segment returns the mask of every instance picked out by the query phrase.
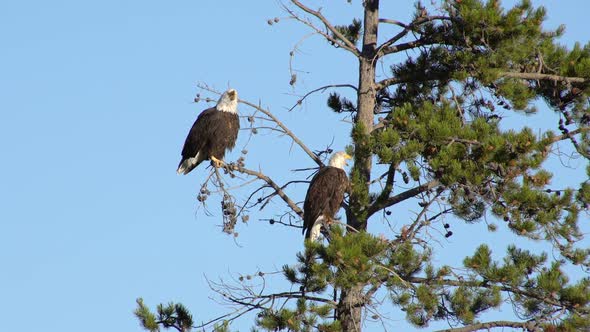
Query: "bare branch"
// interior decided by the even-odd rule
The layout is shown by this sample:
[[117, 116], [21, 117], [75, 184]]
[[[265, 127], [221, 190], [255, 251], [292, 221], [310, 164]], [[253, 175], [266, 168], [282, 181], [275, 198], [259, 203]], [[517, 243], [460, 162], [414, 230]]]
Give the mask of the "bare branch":
[[323, 93], [326, 89], [331, 88], [337, 88], [346, 87], [356, 90], [354, 91], [358, 91], [358, 90], [355, 85], [349, 84], [334, 84], [332, 85], [326, 85], [312, 90], [304, 95], [298, 100], [296, 104], [291, 107], [288, 111], [290, 112], [291, 111], [301, 104], [307, 97], [316, 92], [320, 91]]
[[430, 22], [436, 20], [451, 20], [449, 21], [455, 20], [457, 20], [453, 18], [448, 16], [426, 16], [418, 18], [410, 24], [406, 24], [402, 22], [396, 20], [381, 18], [379, 19], [379, 23], [383, 23], [397, 25], [406, 29], [412, 29], [424, 23]]
[[557, 135], [551, 138], [550, 142], [553, 143], [563, 140], [571, 138], [571, 137], [584, 132], [590, 131], [590, 127], [583, 127], [568, 132], [567, 134]]
[[396, 195], [383, 200], [377, 200], [369, 207], [368, 212], [368, 216], [370, 216], [382, 209], [400, 202], [413, 197], [423, 192], [431, 189], [439, 185], [439, 180], [431, 180], [431, 181]]
[[[259, 220], [268, 222], [271, 224], [280, 224], [286, 226], [295, 228], [302, 229], [303, 227], [299, 221], [297, 224], [293, 223], [292, 219], [299, 219], [297, 216], [297, 218], [289, 212], [287, 212], [282, 215], [278, 217], [278, 219], [273, 218], [259, 219]], [[288, 219], [288, 221], [283, 221], [284, 217]]]
[[257, 172], [237, 165], [235, 163], [225, 164], [231, 170], [237, 171], [241, 173], [246, 174], [257, 177], [257, 178], [262, 180], [266, 182], [270, 187], [274, 189], [276, 193], [296, 214], [303, 218], [303, 212], [285, 193], [280, 186], [275, 183], [272, 179], [261, 172]]
[[428, 224], [430, 219], [426, 218], [422, 222], [421, 220], [428, 210], [430, 206], [442, 193], [442, 192], [435, 194], [435, 197], [426, 202], [417, 216], [415, 220], [409, 228], [407, 228], [403, 237], [407, 237], [409, 239], [413, 239], [424, 225]]
[[395, 172], [399, 164], [395, 163], [391, 163], [389, 166], [386, 177], [385, 185], [381, 193], [374, 203], [373, 204], [373, 205], [377, 205], [381, 204], [385, 201], [387, 200], [393, 189], [393, 185], [395, 176]]
[[295, 55], [295, 54], [298, 50], [300, 45], [308, 38], [316, 34], [316, 32], [314, 32], [306, 35], [299, 40], [292, 49], [289, 54], [289, 64], [290, 82], [290, 86], [294, 86], [297, 80], [297, 74], [296, 74], [294, 69], [293, 68], [293, 63]]
[[378, 58], [384, 55], [397, 52], [405, 50], [401, 46], [402, 44], [397, 46], [389, 47], [405, 36], [411, 31], [413, 31], [420, 25], [429, 22], [437, 20], [455, 20], [451, 17], [445, 16], [425, 16], [417, 18], [409, 24], [405, 24], [401, 22], [396, 20], [384, 19], [379, 19], [379, 23], [385, 23], [397, 25], [405, 28], [400, 32], [379, 46], [376, 56]]
[[571, 77], [555, 75], [538, 73], [511, 72], [504, 72], [499, 75], [505, 77], [512, 78], [516, 78], [530, 80], [548, 80], [557, 82], [561, 81], [571, 83], [586, 83], [590, 82], [590, 79], [581, 77]]
[[[260, 210], [264, 209], [264, 208], [270, 201], [274, 196], [278, 195], [278, 192], [276, 191], [272, 193], [261, 199], [265, 200], [265, 201], [260, 208]], [[287, 182], [285, 185], [284, 185], [279, 188], [282, 190], [283, 190], [289, 185], [295, 183], [308, 183], [311, 181], [301, 180], [295, 180]]]
[[433, 41], [429, 39], [425, 38], [420, 38], [415, 40], [408, 42], [395, 45], [384, 48], [380, 50], [378, 55], [379, 57], [393, 53], [396, 53], [415, 48], [427, 45], [437, 44], [441, 42], [437, 41]]
[[334, 34], [338, 39], [332, 37], [326, 33], [320, 30], [311, 23], [300, 18], [293, 12], [285, 6], [284, 7], [294, 18], [303, 23], [309, 26], [317, 32], [323, 35], [327, 39], [337, 44], [341, 47], [351, 52], [356, 56], [360, 56], [360, 52], [352, 42], [333, 26], [331, 24], [321, 13], [320, 11], [315, 11], [304, 5], [300, 1], [296, 0], [291, 0], [292, 3], [302, 10], [312, 15], [321, 21], [324, 25], [327, 30]]
[[234, 320], [245, 314], [250, 311], [254, 310], [256, 308], [249, 308], [240, 313], [241, 310], [237, 310], [217, 317], [205, 322], [201, 322], [201, 324], [193, 326], [194, 329], [201, 329], [211, 324], [222, 320], [229, 317], [231, 319], [227, 319], [230, 321]]
[[382, 55], [386, 54], [382, 52], [382, 50], [386, 49], [391, 45], [405, 36], [409, 33], [410, 30], [411, 29], [407, 28], [397, 34], [384, 43], [379, 47], [375, 57], [379, 59]]
[[463, 327], [457, 328], [453, 328], [435, 331], [438, 332], [468, 332], [489, 329], [496, 327], [509, 327], [522, 329], [528, 331], [533, 331], [535, 327], [534, 321], [523, 322], [505, 321], [489, 321], [491, 322], [479, 323], [470, 325]]
[[[244, 203], [242, 209], [239, 214], [241, 214], [242, 210], [246, 208], [252, 208], [258, 204], [260, 203], [256, 202], [251, 205], [249, 207], [248, 204], [254, 195], [260, 191], [264, 189], [269, 187], [268, 185], [264, 185], [255, 190], [251, 193], [250, 194]], [[253, 180], [257, 180], [257, 177], [256, 179]]]
[[390, 24], [397, 25], [405, 29], [407, 29], [409, 26], [406, 24], [400, 21], [389, 19], [380, 18], [379, 21], [379, 23], [385, 23]]
[[240, 128], [240, 130], [245, 131], [254, 131], [252, 130], [258, 131], [260, 128], [260, 130], [264, 130], [275, 131], [281, 134], [285, 134], [285, 132], [283, 130], [275, 128], [276, 127], [262, 126], [255, 126], [257, 127], [251, 126], [253, 127], [244, 128]]
[[404, 82], [404, 80], [403, 80], [398, 77], [392, 77], [390, 78], [384, 79], [376, 83], [376, 90], [379, 91], [392, 85], [395, 85]]
[[308, 156], [316, 162], [320, 166], [324, 166], [323, 162], [321, 161], [319, 157], [308, 148], [295, 134], [289, 129], [277, 118], [269, 111], [265, 109], [260, 106], [244, 100], [240, 100], [240, 102], [249, 106], [263, 113], [274, 121], [284, 132], [287, 135], [298, 145], [306, 152]]
[[282, 298], [293, 299], [304, 298], [307, 300], [325, 303], [330, 305], [336, 307], [337, 303], [333, 300], [320, 297], [305, 295], [300, 292], [283, 292], [281, 293], [277, 293], [265, 295], [260, 295], [256, 298], [263, 299], [273, 299]]

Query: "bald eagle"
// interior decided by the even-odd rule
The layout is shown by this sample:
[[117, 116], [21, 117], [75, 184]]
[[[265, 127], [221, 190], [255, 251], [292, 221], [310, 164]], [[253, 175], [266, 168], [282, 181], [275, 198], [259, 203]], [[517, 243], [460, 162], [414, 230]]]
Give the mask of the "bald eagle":
[[329, 166], [322, 167], [312, 179], [308, 188], [304, 204], [303, 231], [305, 234], [305, 238], [314, 241], [319, 237], [322, 225], [331, 223], [335, 215], [338, 211], [344, 198], [344, 194], [348, 190], [349, 182], [344, 168], [347, 164], [347, 160], [352, 157], [344, 152], [337, 152], [331, 158], [329, 162]]
[[194, 123], [185, 141], [182, 151], [182, 157], [177, 170], [177, 174], [187, 174], [205, 160], [210, 160], [214, 162], [216, 167], [220, 167], [227, 149], [231, 149], [235, 146], [239, 129], [239, 118], [237, 112], [238, 95], [236, 90], [230, 89], [222, 94], [215, 107], [204, 110], [198, 117]]

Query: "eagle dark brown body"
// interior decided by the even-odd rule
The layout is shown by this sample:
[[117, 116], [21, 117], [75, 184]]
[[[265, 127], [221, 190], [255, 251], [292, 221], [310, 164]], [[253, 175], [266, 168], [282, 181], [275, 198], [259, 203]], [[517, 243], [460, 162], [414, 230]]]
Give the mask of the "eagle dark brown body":
[[181, 153], [182, 157], [177, 170], [178, 174], [187, 174], [205, 160], [211, 160], [212, 156], [219, 160], [223, 159], [227, 150], [232, 149], [235, 145], [237, 140], [239, 129], [239, 117], [237, 113], [237, 93], [232, 89], [224, 93], [216, 106], [203, 111], [198, 117], [190, 130], [185, 142]]
[[303, 231], [306, 239], [317, 236], [319, 234], [311, 234], [315, 224], [322, 219], [324, 223], [330, 223], [340, 208], [345, 194], [349, 188], [349, 182], [346, 173], [343, 168], [346, 164], [346, 160], [352, 158], [344, 152], [338, 152], [330, 159], [330, 166], [322, 167], [312, 179], [309, 186], [304, 203]]

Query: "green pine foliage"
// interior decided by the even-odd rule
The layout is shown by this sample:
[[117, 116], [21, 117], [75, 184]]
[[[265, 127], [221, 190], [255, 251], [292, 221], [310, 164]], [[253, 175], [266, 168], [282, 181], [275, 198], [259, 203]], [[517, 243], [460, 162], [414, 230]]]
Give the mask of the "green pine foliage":
[[[335, 25], [335, 29], [339, 32], [348, 40], [354, 44], [357, 43], [361, 34], [362, 23], [361, 20], [354, 18], [351, 24], [347, 25]], [[332, 34], [332, 38], [336, 38], [334, 34]]]
[[147, 330], [151, 332], [155, 332], [160, 331], [160, 325], [165, 328], [172, 328], [182, 332], [187, 332], [191, 330], [193, 325], [193, 321], [192, 316], [187, 308], [183, 305], [179, 303], [170, 303], [166, 305], [160, 304], [157, 307], [157, 314], [152, 313], [148, 307], [144, 303], [142, 298], [138, 298], [136, 302], [138, 306], [134, 312], [140, 321], [142, 326]]
[[147, 330], [151, 332], [155, 332], [159, 331], [159, 323], [156, 317], [149, 309], [144, 303], [142, 298], [138, 298], [136, 302], [138, 306], [134, 313], [135, 313], [136, 317], [140, 320], [141, 325]]
[[356, 112], [356, 108], [352, 101], [344, 97], [341, 97], [337, 92], [332, 92], [329, 96], [327, 102], [327, 106], [335, 112], [338, 113], [349, 113]]

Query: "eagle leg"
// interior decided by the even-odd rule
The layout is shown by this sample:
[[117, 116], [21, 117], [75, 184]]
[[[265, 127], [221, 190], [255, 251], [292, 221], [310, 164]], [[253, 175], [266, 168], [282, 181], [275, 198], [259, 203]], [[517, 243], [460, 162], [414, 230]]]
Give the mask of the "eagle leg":
[[334, 222], [333, 218], [329, 217], [325, 217], [325, 221], [324, 221], [320, 230], [320, 231], [324, 237], [329, 243], [331, 241], [329, 232], [331, 227], [331, 226]]
[[334, 219], [330, 217], [328, 217], [327, 216], [325, 225], [329, 227], [333, 224], [331, 223], [334, 223]]
[[222, 160], [218, 159], [214, 156], [211, 156], [210, 159], [212, 162], [215, 168], [220, 168], [225, 165], [225, 162]]

